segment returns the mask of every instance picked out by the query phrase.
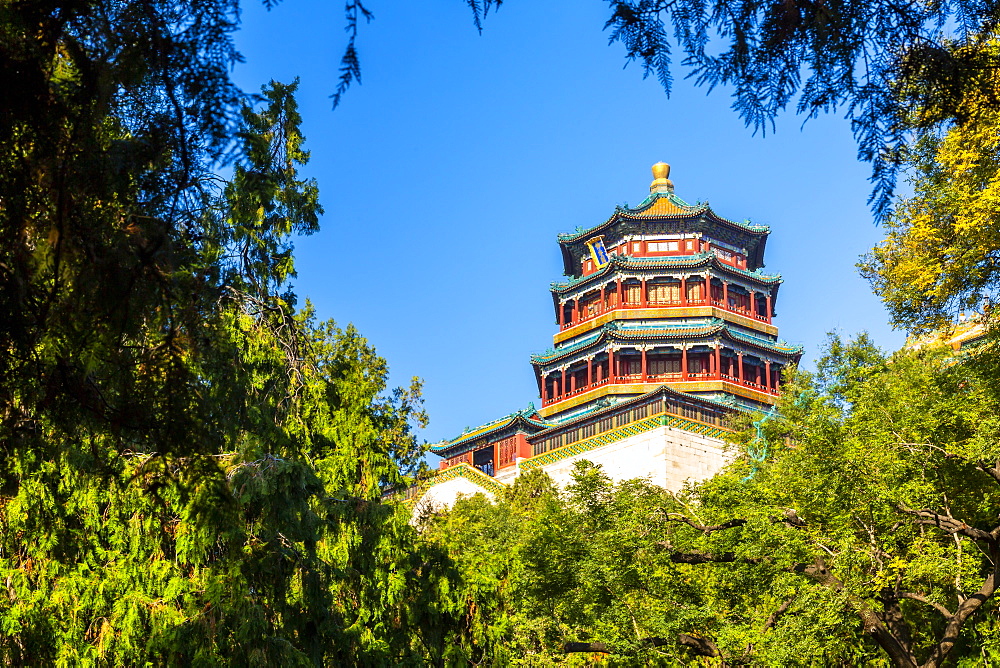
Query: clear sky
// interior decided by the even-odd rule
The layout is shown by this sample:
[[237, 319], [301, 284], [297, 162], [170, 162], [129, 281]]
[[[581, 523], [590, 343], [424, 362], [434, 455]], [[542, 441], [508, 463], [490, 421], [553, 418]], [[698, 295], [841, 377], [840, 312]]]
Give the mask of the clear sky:
[[555, 234], [603, 222], [619, 203], [638, 204], [647, 194], [653, 162], [670, 162], [677, 195], [691, 203], [708, 200], [718, 215], [772, 226], [766, 257], [767, 271], [784, 276], [776, 307], [781, 338], [806, 347], [804, 362], [811, 365], [827, 331], [869, 331], [882, 347], [897, 348], [905, 337], [888, 326], [886, 312], [853, 265], [882, 236], [867, 207], [869, 165], [858, 162], [847, 120], [834, 116], [805, 123], [791, 113], [778, 119], [777, 133], [753, 137], [730, 108], [728, 91], [696, 89], [678, 65], [671, 98], [636, 66], [625, 67], [622, 47], [606, 43], [606, 3], [595, 0], [510, 0], [477, 34], [463, 0], [367, 1], [377, 18], [360, 35], [363, 83], [350, 91], [334, 112], [328, 96], [336, 87], [338, 61], [345, 42], [341, 2], [288, 0], [270, 12], [251, 2], [246, 5], [237, 42], [246, 60], [234, 73], [243, 88], [254, 91], [269, 80], [301, 79], [299, 100], [311, 162], [305, 173], [318, 179], [325, 211], [321, 233], [297, 241], [298, 293], [312, 300], [321, 317], [354, 324], [389, 362], [394, 385], [422, 376], [431, 423], [420, 437], [436, 442], [539, 401], [528, 354], [549, 348], [556, 329], [548, 286], [562, 271]]

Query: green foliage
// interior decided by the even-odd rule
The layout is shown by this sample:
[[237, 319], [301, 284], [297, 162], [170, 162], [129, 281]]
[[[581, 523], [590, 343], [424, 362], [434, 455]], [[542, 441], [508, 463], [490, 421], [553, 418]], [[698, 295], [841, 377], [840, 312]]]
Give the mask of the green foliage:
[[[507, 496], [491, 503], [480, 497], [458, 502], [450, 512], [429, 519], [421, 536], [453, 554], [466, 582], [476, 582], [466, 601], [467, 624], [479, 630], [474, 647], [490, 656], [525, 665], [546, 665], [583, 660], [582, 650], [606, 652], [611, 665], [667, 665], [695, 661], [748, 665], [976, 665], [999, 659], [996, 601], [1000, 492], [998, 363], [991, 348], [972, 358], [956, 358], [946, 350], [903, 351], [887, 357], [863, 335], [848, 343], [832, 336], [817, 375], [800, 373], [789, 379], [780, 415], [762, 423], [771, 453], [763, 462], [752, 459], [742, 444], [735, 462], [718, 476], [674, 495], [641, 480], [612, 483], [596, 466], [578, 462], [572, 486], [560, 493], [540, 472], [520, 478]], [[748, 444], [757, 436], [750, 416], [737, 442]]]
[[[291, 85], [266, 88], [263, 109], [243, 111], [244, 158], [235, 166], [233, 179], [203, 208], [203, 236], [187, 250], [189, 265], [171, 265], [173, 277], [163, 277], [172, 300], [153, 308], [117, 348], [73, 330], [96, 352], [81, 383], [98, 395], [107, 413], [75, 409], [68, 418], [54, 399], [34, 405], [30, 427], [6, 422], [5, 442], [13, 446], [4, 461], [5, 496], [0, 535], [0, 574], [9, 584], [0, 619], [5, 663], [50, 665], [102, 662], [125, 665], [148, 662], [208, 665], [359, 665], [419, 662], [428, 652], [414, 643], [448, 625], [427, 601], [450, 577], [442, 555], [415, 552], [406, 510], [379, 502], [384, 489], [404, 483], [404, 472], [415, 470], [423, 453], [409, 430], [413, 420], [422, 421], [419, 384], [385, 397], [386, 365], [354, 330], [316, 323], [309, 308], [296, 312], [291, 293], [277, 293], [291, 272], [289, 234], [316, 229], [316, 184], [298, 179], [295, 166], [305, 162]], [[142, 355], [128, 370], [107, 361], [116, 353]], [[42, 340], [32, 362], [64, 351]], [[125, 401], [132, 411], [114, 423], [107, 415]], [[53, 372], [77, 359], [71, 350], [52, 362]], [[193, 309], [191, 320], [169, 321], [169, 312]], [[20, 392], [6, 408], [10, 414], [30, 396]], [[48, 336], [65, 343], [71, 336], [51, 326]], [[53, 385], [44, 375], [34, 381], [43, 387]]]
[[966, 1], [925, 3], [864, 2], [814, 3], [777, 3], [754, 0], [609, 0], [611, 40], [624, 44], [628, 61], [640, 61], [645, 76], [653, 72], [669, 94], [672, 81], [672, 48], [678, 47], [699, 86], [732, 86], [733, 106], [748, 126], [764, 133], [778, 115], [792, 103], [807, 119], [829, 111], [844, 110], [858, 143], [860, 159], [872, 162], [874, 189], [871, 200], [880, 219], [890, 211], [901, 154], [907, 143], [907, 115], [916, 101], [899, 90], [919, 81], [943, 93], [935, 97], [946, 102], [949, 92], [940, 84], [965, 85], [978, 76], [978, 64], [955, 56], [948, 44], [976, 44], [978, 35], [995, 25], [998, 10], [995, 2]]
[[[294, 275], [291, 237], [316, 231], [320, 213], [317, 185], [297, 172], [307, 162], [292, 85], [272, 84], [246, 104], [228, 79], [238, 6], [227, 2], [7, 3], [0, 10], [0, 75], [5, 90], [19, 91], [0, 103], [0, 283], [0, 575], [7, 587], [0, 609], [0, 661], [6, 665], [417, 665], [444, 656], [455, 623], [448, 602], [455, 575], [445, 554], [417, 547], [406, 509], [382, 502], [383, 493], [406, 484], [423, 460], [411, 426], [424, 421], [418, 384], [388, 392], [386, 364], [353, 328], [315, 322], [311, 307], [299, 308], [287, 280]], [[216, 176], [225, 155], [233, 167], [228, 182]]]
[[1000, 45], [995, 38], [983, 38], [975, 48], [952, 48], [962, 59], [979, 61], [975, 76], [946, 87], [947, 95], [938, 91], [943, 86], [928, 86], [913, 93], [923, 101], [919, 111], [933, 120], [940, 118], [949, 120], [944, 131], [925, 131], [914, 144], [910, 153], [914, 194], [900, 201], [888, 221], [888, 237], [861, 263], [862, 271], [888, 306], [896, 324], [923, 332], [948, 325], [959, 311], [989, 312], [996, 306], [998, 282], [997, 255], [1000, 244], [1000, 225], [996, 216], [1000, 178], [1000, 143], [997, 138], [1000, 124], [997, 102], [1000, 97], [1000, 80], [996, 76]]

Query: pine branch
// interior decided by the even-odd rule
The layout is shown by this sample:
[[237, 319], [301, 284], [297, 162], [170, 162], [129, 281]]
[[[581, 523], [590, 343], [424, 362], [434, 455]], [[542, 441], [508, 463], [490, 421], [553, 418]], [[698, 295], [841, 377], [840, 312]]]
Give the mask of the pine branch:
[[349, 36], [348, 43], [342, 56], [339, 69], [340, 73], [338, 84], [334, 93], [330, 96], [333, 101], [333, 109], [337, 108], [344, 94], [355, 81], [361, 85], [361, 75], [360, 62], [356, 45], [359, 29], [359, 18], [364, 18], [366, 23], [374, 19], [374, 15], [366, 8], [360, 0], [346, 0], [345, 7], [346, 24], [345, 29]]
[[[669, 559], [674, 563], [698, 564], [709, 563], [732, 563], [738, 561], [734, 553], [730, 552], [718, 554], [700, 552], [700, 550], [695, 552], [673, 552], [669, 555]], [[660, 546], [670, 547], [661, 541]]]
[[503, 0], [465, 0], [466, 4], [473, 13], [474, 26], [481, 35], [482, 32], [482, 24], [491, 9], [495, 11], [502, 5]]
[[[605, 642], [568, 642], [564, 644], [563, 649], [564, 653], [614, 653]], [[670, 641], [661, 637], [649, 637], [638, 640], [641, 647], [659, 647], [668, 645]], [[681, 633], [678, 639], [681, 644], [685, 644], [681, 637], [691, 638]]]
[[765, 623], [763, 629], [765, 631], [772, 629], [787, 611], [795, 599], [794, 595], [781, 604], [768, 618]]
[[721, 657], [722, 653], [718, 646], [710, 640], [682, 633], [678, 635], [677, 639], [680, 644], [692, 650], [697, 656], [712, 657]]
[[995, 465], [991, 466], [988, 464], [980, 462], [977, 466], [983, 471], [992, 477], [994, 481], [1000, 484], [1000, 460]]

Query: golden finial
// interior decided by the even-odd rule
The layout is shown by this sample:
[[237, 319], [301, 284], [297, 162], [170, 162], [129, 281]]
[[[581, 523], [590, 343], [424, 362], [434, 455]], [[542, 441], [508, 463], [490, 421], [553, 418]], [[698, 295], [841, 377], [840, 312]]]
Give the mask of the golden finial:
[[670, 165], [663, 162], [658, 162], [652, 166], [652, 171], [654, 179], [650, 186], [650, 193], [674, 193], [674, 188], [673, 183], [668, 178], [670, 171]]

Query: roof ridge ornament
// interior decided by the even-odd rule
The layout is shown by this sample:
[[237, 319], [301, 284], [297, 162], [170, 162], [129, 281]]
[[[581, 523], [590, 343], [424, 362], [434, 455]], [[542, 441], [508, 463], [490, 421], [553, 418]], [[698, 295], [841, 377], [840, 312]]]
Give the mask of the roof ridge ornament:
[[654, 178], [650, 186], [650, 194], [672, 194], [674, 191], [674, 185], [669, 179], [670, 165], [663, 162], [658, 162], [652, 166], [652, 171]]

